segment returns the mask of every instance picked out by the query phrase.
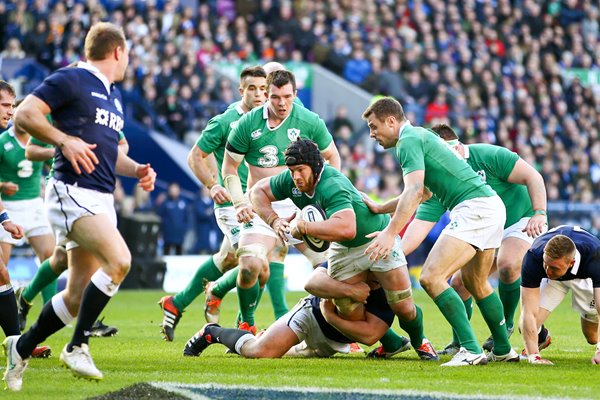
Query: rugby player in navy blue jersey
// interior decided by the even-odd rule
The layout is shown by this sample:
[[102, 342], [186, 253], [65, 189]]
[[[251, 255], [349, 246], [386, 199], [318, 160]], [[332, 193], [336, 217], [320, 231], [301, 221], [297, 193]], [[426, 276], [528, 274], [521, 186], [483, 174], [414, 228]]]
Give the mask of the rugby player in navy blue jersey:
[[[385, 293], [379, 284], [370, 279], [368, 285], [363, 282], [350, 284], [332, 279], [328, 276], [326, 268], [322, 265], [314, 270], [305, 287], [311, 295], [303, 299], [291, 310], [280, 318], [261, 335], [255, 336], [245, 330], [224, 328], [216, 324], [208, 324], [187, 342], [183, 352], [184, 356], [198, 356], [211, 344], [220, 343], [228, 347], [231, 351], [248, 358], [278, 358], [284, 356], [329, 357], [338, 352], [347, 354], [350, 350], [350, 343], [356, 341], [370, 346], [383, 336], [394, 320], [394, 313], [388, 304]], [[358, 320], [348, 321], [337, 315], [334, 304], [331, 300], [323, 301], [318, 296], [325, 298], [351, 298], [355, 301], [365, 304], [363, 316]], [[402, 351], [410, 349], [409, 341], [405, 339]]]
[[566, 295], [565, 286], [555, 285], [556, 281], [568, 283], [573, 293], [573, 307], [580, 312], [582, 319], [582, 330], [588, 342], [597, 345], [595, 353], [591, 360], [593, 364], [600, 364], [600, 348], [598, 326], [598, 313], [600, 305], [600, 239], [576, 226], [563, 225], [555, 228], [537, 238], [523, 259], [521, 281], [521, 297], [522, 309], [520, 326], [529, 362], [536, 364], [553, 364], [540, 356], [538, 346], [538, 330], [551, 311], [559, 304]]
[[[51, 75], [23, 101], [15, 116], [15, 124], [38, 139], [57, 147], [54, 177], [47, 183], [45, 209], [60, 244], [66, 238], [70, 273], [67, 288], [44, 306], [37, 320], [23, 336], [10, 336], [3, 343], [7, 357], [7, 367], [4, 377], [7, 387], [12, 390], [20, 390], [22, 383], [22, 375], [27, 365], [27, 360], [36, 344], [68, 324], [78, 315], [78, 320], [71, 341], [64, 347], [59, 360], [77, 376], [92, 380], [102, 380], [103, 374], [96, 368], [89, 352], [88, 344], [91, 327], [125, 278], [130, 267], [131, 256], [126, 244], [116, 227], [113, 193], [117, 174], [138, 178], [140, 187], [148, 191], [153, 190], [156, 174], [149, 164], [140, 165], [118, 150], [119, 134], [125, 124], [120, 93], [113, 83], [123, 79], [129, 60], [126, 40], [122, 29], [110, 23], [98, 23], [92, 26], [85, 39], [85, 53], [87, 62], [59, 70]], [[47, 113], [52, 115], [54, 127], [46, 119]]]

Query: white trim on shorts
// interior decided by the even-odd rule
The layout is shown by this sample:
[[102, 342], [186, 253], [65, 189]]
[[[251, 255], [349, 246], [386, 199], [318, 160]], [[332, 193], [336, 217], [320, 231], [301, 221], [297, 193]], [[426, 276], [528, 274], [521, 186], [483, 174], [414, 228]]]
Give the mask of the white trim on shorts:
[[596, 324], [600, 320], [595, 306], [593, 284], [591, 279], [576, 279], [565, 281], [558, 281], [545, 278], [540, 282], [540, 299], [539, 304], [540, 308], [546, 309], [551, 313], [556, 309], [566, 296], [570, 289], [572, 293], [572, 299], [571, 306], [573, 310], [579, 313], [582, 318]]
[[500, 247], [503, 235], [503, 229], [506, 219], [506, 210], [502, 201], [498, 195], [488, 197], [482, 197], [466, 200], [458, 204], [451, 210], [450, 217], [450, 221], [441, 233], [451, 236], [470, 244], [479, 250], [496, 249]]

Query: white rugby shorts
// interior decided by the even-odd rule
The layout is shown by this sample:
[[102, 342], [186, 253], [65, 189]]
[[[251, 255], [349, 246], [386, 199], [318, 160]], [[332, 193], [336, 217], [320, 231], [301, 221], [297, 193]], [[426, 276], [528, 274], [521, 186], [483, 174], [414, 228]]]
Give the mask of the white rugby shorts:
[[582, 318], [596, 324], [599, 320], [597, 311], [595, 306], [593, 285], [591, 279], [576, 279], [565, 281], [558, 281], [545, 278], [541, 280], [540, 289], [540, 307], [552, 312], [563, 300], [569, 291], [569, 288], [572, 292], [572, 309], [579, 313]]
[[[526, 226], [530, 219], [529, 217], [522, 218], [514, 224], [504, 229], [503, 234], [502, 241], [510, 237], [518, 238], [530, 244], [530, 245], [534, 242], [535, 238], [528, 236], [527, 233], [522, 231]], [[544, 234], [548, 229], [547, 225], [542, 229]]]
[[52, 230], [44, 212], [44, 204], [41, 196], [34, 199], [11, 201], [4, 201], [4, 206], [11, 220], [15, 223], [22, 226], [24, 230], [24, 238], [16, 240], [12, 238], [11, 234], [0, 228], [0, 242], [16, 245], [20, 245], [24, 243], [26, 238], [45, 235], [52, 234]]
[[112, 193], [103, 193], [90, 189], [82, 188], [75, 185], [66, 184], [51, 177], [47, 184], [45, 196], [45, 203], [46, 213], [49, 221], [55, 234], [57, 243], [62, 243], [66, 241], [66, 249], [69, 250], [79, 246], [76, 242], [67, 239], [72, 229], [74, 222], [83, 217], [101, 214], [106, 214], [115, 227], [117, 226], [117, 218], [114, 206], [114, 198]]
[[[248, 223], [242, 224], [242, 228], [241, 235], [254, 234], [258, 234], [271, 237], [278, 238], [278, 236], [272, 228], [256, 214], [254, 214], [254, 218]], [[280, 218], [286, 218], [299, 211], [298, 206], [297, 208], [290, 198], [278, 201], [272, 203], [273, 210], [277, 213]], [[302, 241], [294, 238], [290, 235], [288, 235], [288, 240], [287, 244], [293, 245], [295, 244], [302, 243]]]
[[229, 251], [235, 252], [234, 247], [239, 242], [241, 229], [241, 225], [237, 221], [235, 208], [232, 206], [215, 208], [215, 217], [218, 225], [223, 234], [228, 238], [231, 245]]
[[506, 218], [506, 208], [498, 195], [489, 197], [483, 197], [466, 200], [458, 204], [450, 213], [450, 221], [441, 234], [445, 234], [454, 237], [470, 244], [480, 250], [495, 249], [500, 247], [503, 235], [503, 228]]
[[369, 256], [364, 254], [365, 250], [375, 239], [361, 246], [353, 248], [349, 248], [337, 243], [332, 243], [329, 252], [328, 273], [330, 277], [339, 281], [344, 281], [364, 271], [385, 272], [398, 268], [407, 266], [407, 262], [402, 249], [401, 238], [397, 235], [389, 256], [385, 259], [381, 259], [376, 261], [369, 260]]
[[337, 353], [348, 353], [350, 348], [350, 344], [337, 342], [326, 337], [323, 333], [313, 313], [310, 296], [300, 300], [294, 308], [281, 317], [296, 335], [301, 343], [295, 346], [294, 350], [297, 355], [324, 357], [329, 357]]

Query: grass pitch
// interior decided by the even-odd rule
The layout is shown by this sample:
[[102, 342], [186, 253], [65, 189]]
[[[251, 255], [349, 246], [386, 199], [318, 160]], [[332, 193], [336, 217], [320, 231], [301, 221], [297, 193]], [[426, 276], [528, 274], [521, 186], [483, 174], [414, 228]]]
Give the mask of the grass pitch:
[[[23, 390], [17, 393], [4, 391], [1, 396], [8, 399], [79, 399], [99, 396], [137, 384], [151, 382], [171, 382], [185, 384], [213, 384], [264, 387], [302, 387], [349, 390], [407, 391], [424, 395], [464, 395], [478, 397], [598, 398], [600, 391], [600, 367], [590, 363], [595, 347], [586, 343], [580, 329], [579, 317], [570, 308], [570, 299], [566, 299], [546, 323], [552, 334], [552, 345], [542, 353], [554, 362], [555, 366], [536, 366], [525, 363], [513, 364], [490, 364], [481, 367], [441, 368], [437, 362], [421, 362], [412, 350], [388, 360], [366, 360], [363, 354], [341, 355], [328, 359], [247, 360], [235, 355], [224, 355], [225, 347], [214, 344], [198, 358], [185, 358], [181, 355], [184, 344], [204, 323], [202, 311], [203, 296], [197, 299], [184, 314], [177, 329], [174, 342], [163, 342], [158, 326], [162, 318], [157, 302], [164, 293], [160, 291], [132, 291], [122, 290], [109, 304], [105, 312], [105, 323], [119, 327], [119, 335], [111, 338], [91, 338], [90, 346], [96, 365], [104, 374], [104, 381], [96, 383], [75, 379], [69, 372], [59, 366], [58, 355], [72, 333], [72, 327], [67, 327], [45, 342], [52, 347], [54, 354], [50, 359], [31, 360], [24, 377]], [[415, 291], [416, 302], [423, 308], [427, 335], [437, 349], [443, 348], [451, 337], [450, 327], [424, 291]], [[267, 327], [274, 319], [269, 299], [266, 292], [256, 316], [259, 328]], [[233, 325], [237, 308], [237, 296], [233, 293], [223, 302], [222, 325]], [[473, 322], [478, 337], [482, 343], [489, 334], [479, 313], [475, 309]], [[524, 347], [520, 337], [516, 332], [510, 340], [518, 352]], [[288, 302], [291, 308], [304, 293], [288, 293]], [[30, 313], [30, 324], [39, 311], [40, 299]], [[393, 328], [402, 333], [396, 322]], [[2, 372], [6, 361], [2, 355]], [[442, 362], [451, 358], [445, 355]]]

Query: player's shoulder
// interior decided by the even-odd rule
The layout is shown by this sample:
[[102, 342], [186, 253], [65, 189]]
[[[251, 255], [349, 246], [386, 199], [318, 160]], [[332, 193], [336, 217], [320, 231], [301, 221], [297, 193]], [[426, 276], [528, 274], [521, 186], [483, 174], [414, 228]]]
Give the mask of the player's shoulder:
[[310, 123], [315, 123], [322, 118], [316, 113], [312, 111], [301, 105], [294, 103], [292, 112], [292, 116], [296, 119], [303, 122]]

